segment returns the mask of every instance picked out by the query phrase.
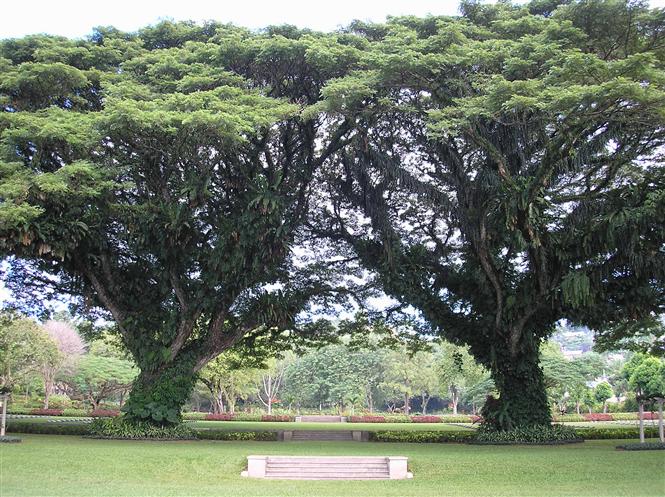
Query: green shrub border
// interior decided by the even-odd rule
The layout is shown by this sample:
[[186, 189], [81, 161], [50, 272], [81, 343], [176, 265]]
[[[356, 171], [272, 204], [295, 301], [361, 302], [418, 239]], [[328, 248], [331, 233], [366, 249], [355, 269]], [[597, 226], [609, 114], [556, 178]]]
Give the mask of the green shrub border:
[[23, 440], [21, 438], [10, 436], [4, 435], [6, 436], [0, 436], [0, 443], [19, 443]]
[[665, 443], [659, 442], [648, 442], [644, 443], [635, 443], [620, 445], [616, 447], [619, 450], [633, 451], [656, 450], [665, 450]]

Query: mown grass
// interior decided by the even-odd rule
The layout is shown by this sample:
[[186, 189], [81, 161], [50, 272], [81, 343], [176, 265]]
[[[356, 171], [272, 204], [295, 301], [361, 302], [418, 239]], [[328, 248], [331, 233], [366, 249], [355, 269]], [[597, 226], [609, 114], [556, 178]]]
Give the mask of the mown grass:
[[[662, 496], [665, 492], [665, 454], [661, 452], [630, 452], [614, 450], [619, 441], [592, 441], [576, 445], [547, 447], [529, 446], [474, 446], [450, 444], [433, 445], [341, 442], [300, 443], [242, 442], [159, 442], [105, 441], [66, 436], [24, 435], [22, 444], [4, 444], [0, 448], [0, 493], [3, 497], [154, 496], [290, 496], [343, 497], [366, 496], [424, 497], [437, 496], [528, 496], [533, 497], [576, 496]], [[404, 455], [409, 457], [409, 468], [414, 474], [414, 480], [365, 482], [275, 481], [247, 479], [240, 476], [249, 454], [348, 455]]]

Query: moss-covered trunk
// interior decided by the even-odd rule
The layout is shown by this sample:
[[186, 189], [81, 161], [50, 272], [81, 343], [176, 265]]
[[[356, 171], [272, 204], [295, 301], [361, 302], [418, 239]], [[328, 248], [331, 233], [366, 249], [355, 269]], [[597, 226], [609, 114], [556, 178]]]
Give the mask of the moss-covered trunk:
[[142, 421], [160, 425], [177, 424], [182, 421], [181, 410], [189, 398], [194, 388], [196, 380], [196, 374], [194, 368], [196, 361], [191, 356], [185, 356], [148, 368], [143, 368], [135, 380], [127, 401], [123, 408], [126, 418], [131, 421]]
[[503, 430], [509, 430], [519, 427], [542, 425], [550, 426], [552, 420], [544, 380], [543, 372], [539, 362], [539, 347], [534, 340], [525, 339], [516, 347], [499, 340], [495, 345], [492, 364], [492, 377], [499, 393], [499, 399], [489, 399], [483, 410], [483, 415], [485, 422], [496, 429]]

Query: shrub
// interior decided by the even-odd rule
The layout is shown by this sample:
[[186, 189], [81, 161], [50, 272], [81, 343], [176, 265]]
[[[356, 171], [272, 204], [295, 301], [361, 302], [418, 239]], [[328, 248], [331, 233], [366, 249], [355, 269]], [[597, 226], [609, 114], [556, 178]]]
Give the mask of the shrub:
[[43, 409], [39, 408], [37, 409], [32, 409], [30, 412], [31, 415], [56, 416], [62, 416], [64, 411], [61, 409]]
[[442, 415], [441, 418], [441, 422], [448, 423], [473, 423], [472, 416], [466, 415]]
[[614, 420], [612, 414], [606, 413], [587, 413], [589, 414], [584, 414], [583, 416], [586, 421], [594, 421], [592, 422], [601, 421], [612, 421]]
[[480, 423], [484, 420], [483, 419], [481, 416], [473, 415], [469, 418], [471, 418], [471, 422], [475, 424]]
[[411, 423], [413, 419], [409, 416], [400, 414], [390, 414], [384, 416], [385, 420], [385, 422], [390, 423]]
[[68, 408], [72, 406], [72, 400], [66, 395], [54, 395], [49, 395], [49, 409], [64, 409]]
[[33, 410], [33, 408], [25, 407], [19, 407], [12, 405], [14, 404], [9, 404], [8, 409], [8, 414], [23, 415], [29, 415]]
[[68, 417], [87, 417], [90, 415], [89, 412], [84, 409], [80, 409], [68, 408], [63, 410], [63, 416]]
[[486, 426], [481, 426], [477, 431], [472, 443], [479, 444], [552, 444], [578, 442], [583, 440], [573, 428], [560, 425], [554, 425], [552, 426], [533, 426], [519, 427], [512, 430], [506, 431], [495, 430]]
[[441, 417], [437, 416], [412, 416], [411, 421], [414, 423], [438, 423], [442, 422], [442, 421]]
[[579, 414], [567, 414], [563, 415], [557, 415], [553, 416], [553, 421], [558, 422], [582, 422], [586, 421], [585, 417], [583, 415]]
[[[657, 412], [644, 412], [643, 415], [643, 419], [646, 420], [658, 420], [659, 417]], [[639, 419], [639, 414], [638, 412], [636, 419]]]
[[90, 412], [90, 416], [93, 417], [99, 418], [104, 417], [111, 417], [111, 418], [120, 416], [121, 412], [117, 410], [112, 410], [98, 409]]
[[263, 416], [261, 413], [247, 413], [239, 412], [234, 414], [234, 420], [237, 421], [245, 421], [250, 422], [257, 421], [261, 421], [261, 420]]
[[469, 441], [475, 434], [473, 431], [467, 430], [463, 431], [383, 431], [369, 432], [369, 440], [376, 442], [415, 443], [460, 443]]
[[230, 413], [214, 414], [209, 413], [205, 416], [205, 420], [212, 421], [230, 421], [234, 420], [235, 416], [235, 415]]
[[191, 427], [185, 424], [181, 424], [173, 426], [157, 426], [144, 422], [129, 422], [121, 418], [114, 419], [104, 418], [96, 418], [90, 425], [90, 434], [94, 437], [100, 438], [123, 439], [144, 439], [167, 440], [188, 440], [197, 439], [196, 434]]
[[85, 435], [89, 434], [90, 427], [90, 423], [39, 423], [18, 421], [13, 423], [13, 421], [8, 424], [7, 429], [8, 432], [17, 433], [42, 434], [59, 435]]
[[646, 443], [636, 443], [628, 444], [617, 446], [617, 449], [630, 450], [628, 451], [651, 450], [665, 450], [665, 443], [659, 442], [648, 442]]
[[[598, 427], [591, 428], [577, 428], [576, 432], [578, 436], [587, 440], [614, 439], [635, 439], [639, 438], [639, 431], [637, 427], [604, 428]], [[659, 435], [656, 427], [645, 427], [645, 437], [655, 437]]]
[[350, 423], [386, 423], [386, 418], [382, 416], [351, 416], [346, 420]]
[[230, 441], [278, 441], [278, 433], [273, 431], [233, 431], [211, 430], [202, 430], [196, 433], [200, 439]]
[[290, 422], [294, 420], [295, 419], [291, 416], [287, 415], [265, 415], [261, 416], [261, 421], [266, 422]]
[[621, 421], [638, 420], [639, 416], [638, 413], [637, 413], [618, 412], [620, 413], [613, 413], [612, 415], [614, 420], [617, 421]]
[[209, 413], [201, 412], [184, 412], [181, 417], [185, 420], [205, 420]]

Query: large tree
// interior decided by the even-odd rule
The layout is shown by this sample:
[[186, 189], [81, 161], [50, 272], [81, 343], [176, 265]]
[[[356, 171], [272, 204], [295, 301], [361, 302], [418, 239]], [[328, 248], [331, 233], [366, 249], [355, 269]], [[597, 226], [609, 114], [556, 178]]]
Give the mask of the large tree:
[[327, 84], [322, 109], [353, 122], [353, 141], [338, 154], [338, 165], [325, 176], [329, 197], [313, 227], [316, 232], [350, 244], [365, 264], [379, 275], [384, 290], [394, 298], [419, 310], [433, 331], [458, 344], [466, 344], [475, 358], [489, 370], [501, 397], [485, 406], [485, 420], [499, 429], [550, 423], [550, 413], [539, 358], [539, 347], [562, 317], [594, 328], [660, 313], [664, 306], [665, 174], [660, 155], [665, 141], [664, 10], [649, 10], [642, 2], [586, 1], [582, 2], [550, 2], [548, 9], [536, 9], [542, 2], [527, 5], [463, 3], [463, 18], [394, 18], [384, 25], [355, 24], [350, 30], [367, 38], [365, 69]]
[[286, 27], [268, 29], [259, 34], [227, 26], [164, 23], [132, 34], [101, 28], [87, 41], [38, 36], [0, 42], [0, 256], [14, 256], [7, 283], [24, 296], [51, 296], [56, 292], [70, 293], [88, 306], [106, 310], [140, 369], [125, 409], [129, 418], [162, 423], [176, 422], [194, 384], [197, 370], [243, 337], [290, 326], [309, 296], [321, 292], [321, 281], [298, 276], [289, 264], [290, 249], [310, 201], [309, 184], [316, 169], [345, 142], [346, 123], [327, 122], [325, 117], [301, 117], [300, 110], [317, 102], [326, 80], [343, 75], [361, 52], [338, 35], [323, 36]]

